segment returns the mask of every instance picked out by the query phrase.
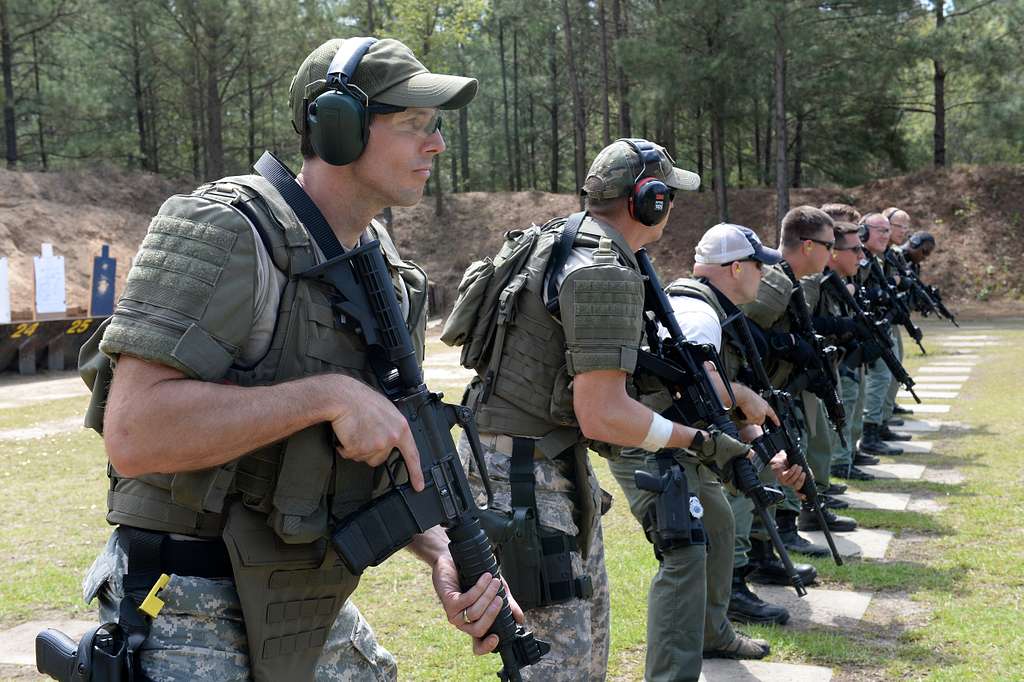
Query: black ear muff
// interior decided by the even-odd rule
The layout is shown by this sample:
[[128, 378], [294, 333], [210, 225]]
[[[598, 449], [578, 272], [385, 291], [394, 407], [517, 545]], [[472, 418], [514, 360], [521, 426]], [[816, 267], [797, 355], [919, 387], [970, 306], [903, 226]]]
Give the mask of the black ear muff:
[[306, 123], [312, 148], [319, 158], [330, 164], [339, 166], [349, 164], [359, 158], [367, 144], [369, 119], [367, 110], [368, 98], [360, 89], [349, 82], [363, 56], [377, 40], [373, 38], [350, 38], [345, 40], [329, 67], [327, 77], [327, 90], [308, 105]]
[[869, 226], [863, 222], [858, 224], [858, 235], [862, 243], [866, 243], [870, 235], [869, 230]]
[[921, 237], [917, 235], [914, 235], [909, 238], [909, 244], [910, 248], [915, 249], [915, 250], [921, 247], [923, 243], [923, 241]]
[[670, 209], [673, 190], [662, 180], [645, 175], [649, 167], [657, 168], [661, 161], [661, 153], [657, 147], [649, 141], [639, 138], [622, 138], [618, 141], [624, 141], [637, 152], [642, 166], [634, 181], [634, 185], [628, 197], [627, 206], [630, 217], [647, 226], [654, 226], [661, 222]]
[[630, 216], [639, 222], [647, 226], [654, 226], [661, 222], [669, 210], [671, 203], [670, 197], [672, 190], [662, 181], [652, 177], [645, 177], [635, 184], [627, 202]]

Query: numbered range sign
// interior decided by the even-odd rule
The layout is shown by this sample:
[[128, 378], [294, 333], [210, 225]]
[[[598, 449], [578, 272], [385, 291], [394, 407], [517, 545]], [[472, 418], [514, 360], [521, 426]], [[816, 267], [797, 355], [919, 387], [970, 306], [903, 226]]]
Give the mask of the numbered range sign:
[[10, 323], [11, 318], [8, 259], [5, 257], [0, 257], [0, 324]]
[[94, 257], [90, 303], [90, 316], [108, 316], [112, 314], [115, 301], [116, 259], [109, 255], [109, 245], [103, 244], [101, 255]]

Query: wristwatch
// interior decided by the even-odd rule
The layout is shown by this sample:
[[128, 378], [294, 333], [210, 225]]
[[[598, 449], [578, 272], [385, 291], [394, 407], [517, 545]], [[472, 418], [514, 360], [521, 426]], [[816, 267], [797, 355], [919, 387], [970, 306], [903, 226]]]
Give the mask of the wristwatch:
[[688, 449], [693, 450], [699, 450], [704, 443], [706, 439], [704, 435], [703, 431], [697, 430], [694, 436]]

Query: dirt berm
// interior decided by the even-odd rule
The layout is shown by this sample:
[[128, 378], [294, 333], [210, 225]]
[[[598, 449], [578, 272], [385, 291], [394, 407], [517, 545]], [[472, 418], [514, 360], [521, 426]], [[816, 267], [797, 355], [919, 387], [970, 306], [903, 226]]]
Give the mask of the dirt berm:
[[[1024, 167], [1018, 166], [958, 167], [950, 171], [928, 171], [875, 181], [855, 188], [792, 190], [791, 205], [841, 201], [855, 204], [863, 213], [897, 204], [912, 215], [914, 229], [931, 229], [940, 246], [925, 270], [927, 280], [940, 286], [947, 299], [981, 309], [1001, 307], [1024, 300], [1024, 268], [1021, 261], [1021, 231], [1024, 227]], [[12, 308], [18, 319], [30, 310], [32, 255], [39, 255], [41, 242], [53, 243], [56, 254], [65, 256], [69, 307], [86, 307], [92, 259], [107, 242], [118, 261], [119, 292], [131, 258], [145, 233], [149, 218], [167, 195], [190, 189], [190, 182], [102, 167], [98, 170], [58, 173], [0, 172], [0, 255], [10, 258]], [[421, 264], [440, 288], [438, 316], [451, 305], [462, 272], [472, 260], [495, 253], [506, 230], [525, 226], [576, 210], [577, 197], [536, 192], [472, 193], [445, 195], [443, 216], [435, 216], [435, 200], [429, 196], [417, 207], [396, 210], [393, 232], [401, 251]], [[713, 199], [709, 193], [685, 193], [677, 200], [664, 238], [650, 249], [665, 279], [689, 272], [694, 246], [702, 231], [716, 222]], [[770, 244], [777, 243], [772, 189], [740, 189], [729, 192], [730, 220], [753, 228]]]

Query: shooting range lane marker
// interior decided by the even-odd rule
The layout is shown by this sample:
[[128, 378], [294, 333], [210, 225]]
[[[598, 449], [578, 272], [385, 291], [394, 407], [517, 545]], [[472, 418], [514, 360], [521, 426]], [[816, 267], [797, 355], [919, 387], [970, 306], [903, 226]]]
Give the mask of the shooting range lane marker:
[[776, 663], [761, 661], [740, 661], [724, 659], [704, 659], [699, 682], [831, 682], [833, 674], [831, 669], [819, 666]]
[[943, 405], [927, 404], [914, 404], [911, 408], [917, 414], [923, 414], [927, 413], [934, 414], [941, 414], [948, 413], [952, 407], [947, 404]]
[[944, 342], [940, 341], [938, 345], [949, 346], [956, 346], [960, 348], [971, 348], [992, 347], [1004, 345], [999, 341], [948, 341]]
[[929, 381], [922, 384], [915, 382], [915, 386], [927, 390], [942, 391], [940, 390], [953, 391], [958, 391], [962, 389], [964, 384], [963, 382], [949, 383], [933, 383]]
[[955, 341], [968, 341], [991, 340], [997, 340], [996, 336], [985, 334], [974, 335], [966, 334], [950, 334], [936, 337], [936, 340], [941, 342], [946, 341], [954, 342]]
[[907, 493], [896, 493], [859, 491], [850, 489], [845, 493], [834, 497], [848, 502], [851, 508], [864, 509], [873, 509], [893, 511], [905, 511], [911, 499], [911, 495]]
[[[918, 454], [929, 453], [933, 451], [933, 442], [929, 441], [890, 442], [886, 440], [886, 443], [894, 447], [899, 447], [903, 449], [905, 453], [912, 454]], [[915, 465], [906, 465], [910, 467]]]
[[759, 598], [771, 604], [782, 606], [790, 612], [793, 620], [829, 627], [842, 627], [848, 625], [851, 620], [862, 620], [873, 594], [867, 592], [847, 591], [820, 589], [814, 586], [809, 586], [807, 595], [800, 599], [790, 587], [762, 585], [757, 585], [755, 589]]
[[926, 419], [905, 419], [903, 425], [892, 427], [893, 431], [912, 433], [928, 433], [935, 432], [945, 429], [960, 431], [967, 431], [972, 428], [966, 423], [953, 421], [945, 421]]
[[935, 366], [929, 365], [918, 368], [917, 371], [922, 374], [937, 375], [964, 375], [968, 374], [973, 370], [973, 366], [957, 365], [951, 365]]
[[[868, 559], [882, 559], [894, 535], [891, 531], [876, 529], [859, 528], [855, 531], [842, 533], [833, 533], [833, 538], [840, 555], [844, 557], [858, 557]], [[801, 535], [813, 543], [825, 547], [827, 543], [821, 531], [801, 531]]]
[[[915, 389], [916, 395], [922, 399], [955, 399], [959, 395], [958, 391], [927, 390], [932, 386], [927, 384], [920, 389]], [[896, 397], [901, 400], [913, 400], [912, 396], [909, 391], [899, 390]]]
[[[925, 465], [913, 464], [880, 463], [875, 465], [861, 465], [859, 468], [874, 475], [878, 478], [905, 480], [920, 480], [925, 469]], [[905, 447], [908, 443], [901, 443], [900, 446]]]
[[30, 404], [73, 397], [89, 395], [89, 391], [81, 378], [76, 375], [69, 377], [63, 374], [58, 378], [37, 379], [30, 381], [5, 381], [0, 384], [0, 392], [4, 398], [0, 402], [0, 409], [21, 407]]
[[33, 426], [28, 427], [0, 430], [0, 441], [18, 441], [42, 438], [61, 433], [84, 429], [82, 416], [74, 416], [65, 419], [39, 423]]
[[963, 483], [966, 479], [965, 475], [959, 470], [955, 468], [940, 468], [933, 465], [927, 468], [922, 476], [922, 480], [933, 483], [939, 483], [949, 485], [958, 485]]
[[78, 640], [86, 631], [95, 627], [99, 624], [96, 620], [90, 621], [58, 619], [28, 621], [5, 631], [0, 631], [0, 664], [35, 666], [35, 637], [42, 630], [48, 628], [55, 628], [65, 633], [74, 640]]

